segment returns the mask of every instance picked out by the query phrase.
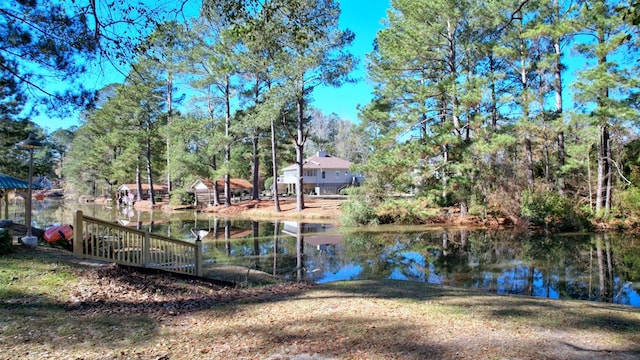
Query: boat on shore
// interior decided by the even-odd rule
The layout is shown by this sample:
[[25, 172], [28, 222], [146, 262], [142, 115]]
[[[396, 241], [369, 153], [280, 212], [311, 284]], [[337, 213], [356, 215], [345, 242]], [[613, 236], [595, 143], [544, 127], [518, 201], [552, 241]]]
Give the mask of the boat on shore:
[[54, 243], [62, 240], [66, 240], [70, 243], [73, 236], [73, 227], [70, 225], [61, 225], [59, 226], [53, 226], [46, 229], [43, 235], [44, 240], [50, 243]]

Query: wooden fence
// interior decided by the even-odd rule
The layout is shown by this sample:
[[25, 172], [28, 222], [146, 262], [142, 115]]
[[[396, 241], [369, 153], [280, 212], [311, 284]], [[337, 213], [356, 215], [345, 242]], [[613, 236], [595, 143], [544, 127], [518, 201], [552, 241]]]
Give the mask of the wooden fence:
[[77, 211], [74, 223], [73, 252], [78, 257], [118, 263], [124, 265], [158, 269], [173, 272], [197, 276], [202, 276], [202, 241], [198, 238], [195, 243], [188, 242], [157, 235], [144, 231], [133, 229], [83, 215], [82, 211]]

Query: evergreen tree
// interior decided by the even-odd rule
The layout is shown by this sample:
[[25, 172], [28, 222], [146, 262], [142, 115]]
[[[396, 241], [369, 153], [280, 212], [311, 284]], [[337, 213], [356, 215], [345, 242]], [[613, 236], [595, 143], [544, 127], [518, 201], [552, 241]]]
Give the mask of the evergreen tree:
[[355, 58], [345, 50], [354, 39], [354, 34], [348, 30], [343, 31], [339, 29], [338, 22], [340, 11], [338, 2], [331, 0], [322, 0], [318, 1], [308, 0], [282, 0], [278, 7], [282, 17], [282, 25], [279, 33], [281, 45], [289, 58], [283, 70], [286, 80], [286, 91], [296, 104], [296, 132], [291, 136], [296, 150], [297, 178], [296, 187], [297, 211], [302, 211], [304, 207], [304, 193], [303, 174], [304, 146], [307, 139], [308, 131], [305, 126], [309, 97], [316, 87], [322, 85], [338, 86], [344, 82], [350, 80], [348, 76], [355, 65]]
[[583, 104], [576, 117], [587, 122], [597, 131], [596, 150], [597, 176], [595, 194], [595, 213], [600, 216], [609, 214], [612, 206], [612, 198], [614, 176], [613, 147], [617, 142], [612, 136], [621, 127], [637, 119], [638, 111], [629, 105], [628, 99], [637, 90], [638, 82], [634, 74], [637, 74], [637, 68], [632, 62], [635, 58], [628, 54], [634, 54], [632, 36], [636, 32], [625, 23], [620, 15], [610, 3], [596, 0], [582, 2], [578, 23], [581, 42], [577, 49], [588, 59], [587, 68], [579, 72], [578, 79], [574, 84], [577, 99]]

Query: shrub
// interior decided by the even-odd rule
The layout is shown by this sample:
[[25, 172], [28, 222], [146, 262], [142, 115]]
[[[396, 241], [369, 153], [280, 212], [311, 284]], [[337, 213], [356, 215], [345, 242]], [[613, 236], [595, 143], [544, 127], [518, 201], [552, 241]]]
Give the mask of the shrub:
[[619, 210], [627, 216], [640, 216], [640, 188], [632, 186], [619, 193], [620, 201]]
[[355, 199], [355, 198], [345, 202], [341, 205], [342, 213], [341, 221], [344, 226], [354, 226], [374, 224], [377, 222], [373, 207], [363, 199]]
[[193, 204], [195, 200], [195, 195], [183, 189], [177, 189], [172, 191], [171, 195], [170, 204], [173, 205], [184, 205]]
[[417, 224], [422, 224], [428, 216], [421, 201], [413, 200], [395, 200], [391, 199], [384, 202], [375, 209], [375, 213], [380, 223], [385, 224], [404, 224], [408, 225]]
[[265, 191], [274, 192], [272, 188], [272, 186], [274, 182], [274, 178], [273, 177], [269, 177], [265, 179], [264, 183], [264, 187]]
[[0, 228], [0, 255], [8, 254], [9, 253], [13, 251], [12, 240], [11, 234], [9, 230], [9, 229], [4, 228]]
[[521, 215], [527, 218], [532, 225], [563, 231], [585, 231], [591, 229], [591, 224], [587, 217], [575, 209], [567, 199], [554, 192], [538, 193], [525, 192], [522, 198]]

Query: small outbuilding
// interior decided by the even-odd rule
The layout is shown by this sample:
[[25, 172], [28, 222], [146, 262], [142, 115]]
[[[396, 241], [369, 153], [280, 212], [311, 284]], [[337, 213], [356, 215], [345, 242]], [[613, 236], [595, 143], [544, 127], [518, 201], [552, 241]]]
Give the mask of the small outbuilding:
[[[214, 191], [217, 189], [219, 196], [224, 190], [225, 183], [223, 178], [216, 180], [215, 187], [213, 180], [206, 178], [204, 179], [199, 179], [189, 187], [193, 190], [197, 204], [212, 204], [214, 201]], [[241, 195], [246, 192], [250, 192], [253, 188], [253, 185], [247, 180], [239, 178], [230, 178], [230, 190], [238, 195]]]
[[[17, 191], [24, 190], [26, 195], [26, 191], [28, 191], [29, 183], [25, 181], [9, 176], [0, 173], [0, 199], [3, 199], [4, 203], [5, 213], [5, 218], [9, 218], [8, 201], [8, 193], [11, 191]], [[38, 188], [37, 186], [33, 185], [32, 188]]]
[[[137, 184], [124, 184], [120, 185], [117, 189], [117, 198], [129, 201], [134, 201], [137, 197], [138, 189]], [[165, 185], [155, 185], [154, 183], [153, 189], [156, 197], [163, 197], [163, 198], [168, 196], [168, 187]], [[149, 184], [141, 184], [142, 192], [140, 198], [143, 200], [148, 200], [151, 193]]]

